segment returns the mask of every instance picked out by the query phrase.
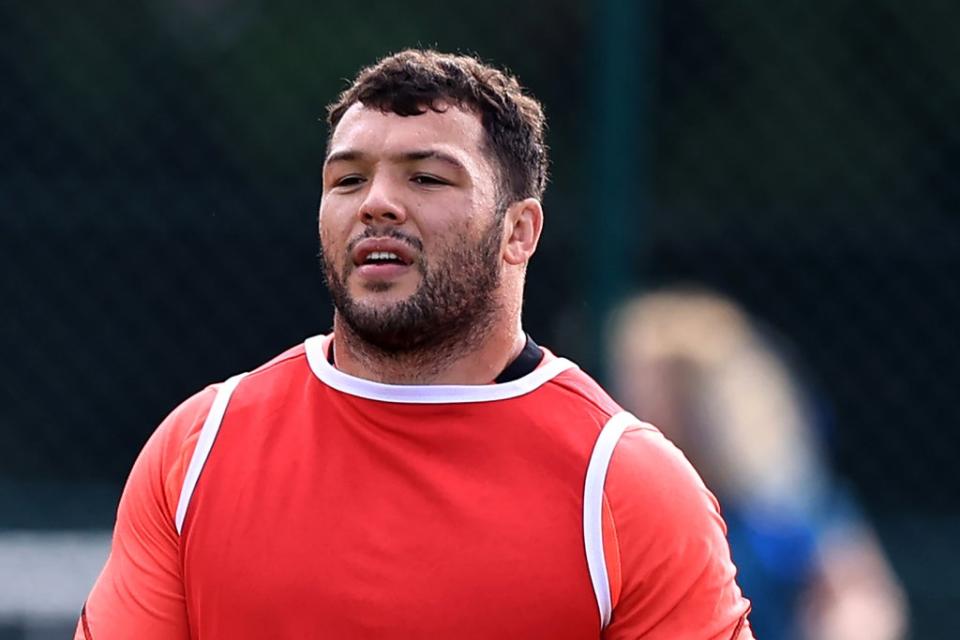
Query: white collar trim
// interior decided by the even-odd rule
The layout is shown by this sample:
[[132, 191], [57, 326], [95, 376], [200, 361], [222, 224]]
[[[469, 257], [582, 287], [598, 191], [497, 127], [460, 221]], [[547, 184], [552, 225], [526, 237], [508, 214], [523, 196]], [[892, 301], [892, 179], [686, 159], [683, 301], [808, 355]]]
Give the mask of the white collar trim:
[[578, 366], [565, 358], [556, 358], [544, 364], [525, 376], [505, 383], [481, 385], [400, 385], [380, 383], [346, 374], [330, 364], [326, 356], [327, 348], [333, 336], [319, 335], [307, 339], [304, 344], [308, 364], [317, 378], [334, 389], [355, 396], [378, 401], [411, 404], [438, 404], [484, 402], [503, 400], [524, 395], [536, 389], [566, 370]]

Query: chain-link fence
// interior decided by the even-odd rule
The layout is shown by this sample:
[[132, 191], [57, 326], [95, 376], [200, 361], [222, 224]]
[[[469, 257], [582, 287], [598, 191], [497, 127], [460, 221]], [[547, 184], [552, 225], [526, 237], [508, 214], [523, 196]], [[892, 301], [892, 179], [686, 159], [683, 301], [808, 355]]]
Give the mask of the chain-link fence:
[[948, 637], [955, 627], [960, 583], [949, 577], [958, 560], [956, 519], [960, 488], [952, 463], [960, 447], [960, 410], [954, 396], [960, 380], [960, 202], [957, 177], [960, 166], [960, 76], [954, 64], [960, 51], [954, 28], [958, 8], [944, 3], [907, 4], [885, 1], [799, 4], [756, 3], [750, 8], [727, 6], [706, 10], [689, 3], [665, 3], [660, 32], [659, 88], [654, 123], [656, 207], [648, 222], [654, 250], [637, 269], [650, 280], [703, 280], [731, 294], [793, 341], [828, 400], [833, 461], [865, 501], [910, 592], [915, 637]]
[[324, 141], [323, 108], [358, 67], [391, 50], [415, 44], [475, 52], [510, 67], [547, 104], [554, 164], [544, 243], [531, 269], [525, 324], [540, 341], [600, 371], [587, 316], [589, 263], [606, 240], [591, 233], [597, 216], [633, 216], [637, 250], [621, 262], [635, 286], [677, 281], [706, 283], [731, 295], [791, 341], [829, 408], [832, 460], [865, 504], [910, 595], [914, 637], [949, 637], [959, 598], [960, 483], [951, 465], [960, 447], [960, 410], [953, 396], [960, 385], [960, 124], [960, 42], [955, 33], [960, 7], [947, 3], [854, 2], [778, 3], [664, 3], [644, 14], [650, 80], [636, 146], [644, 155], [643, 204], [598, 212], [589, 148], [596, 129], [596, 28], [589, 5], [565, 1], [547, 10], [498, 1], [454, 10], [439, 1], [415, 13], [402, 4], [368, 7], [370, 23], [343, 7], [232, 1], [157, 0], [98, 8], [41, 3], [0, 6], [0, 324], [0, 528], [109, 528], [119, 488], [140, 446], [168, 409], [201, 386], [257, 364], [304, 337], [330, 328], [330, 309], [316, 265], [315, 212]]

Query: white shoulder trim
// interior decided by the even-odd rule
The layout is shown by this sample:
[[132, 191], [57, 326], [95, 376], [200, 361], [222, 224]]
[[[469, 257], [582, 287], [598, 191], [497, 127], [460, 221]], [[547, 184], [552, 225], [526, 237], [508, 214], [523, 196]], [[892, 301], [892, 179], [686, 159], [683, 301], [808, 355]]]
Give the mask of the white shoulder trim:
[[612, 614], [612, 601], [608, 573], [603, 549], [602, 514], [605, 481], [610, 461], [617, 443], [625, 430], [631, 425], [644, 423], [628, 412], [624, 411], [612, 416], [602, 428], [596, 442], [588, 465], [585, 483], [583, 510], [583, 522], [584, 542], [588, 567], [599, 610], [602, 629], [609, 624]]
[[325, 342], [330, 336], [318, 335], [305, 340], [305, 351], [309, 365], [316, 377], [329, 386], [341, 392], [368, 399], [387, 402], [411, 404], [441, 404], [497, 401], [524, 395], [536, 389], [566, 370], [578, 366], [565, 358], [557, 358], [539, 367], [527, 375], [506, 383], [482, 385], [400, 385], [380, 383], [349, 375], [335, 368], [327, 360]]
[[244, 373], [232, 377], [220, 385], [210, 409], [202, 427], [186, 473], [180, 494], [175, 516], [175, 525], [178, 534], [182, 533], [182, 528], [188, 507], [201, 472], [211, 450], [226, 411], [230, 398], [238, 383], [248, 374]]

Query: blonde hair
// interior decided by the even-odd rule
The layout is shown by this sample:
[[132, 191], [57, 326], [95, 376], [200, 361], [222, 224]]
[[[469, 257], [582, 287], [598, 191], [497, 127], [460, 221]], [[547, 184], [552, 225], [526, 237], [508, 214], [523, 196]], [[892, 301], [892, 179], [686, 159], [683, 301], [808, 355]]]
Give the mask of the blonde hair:
[[[795, 377], [780, 354], [770, 345], [744, 310], [729, 299], [711, 291], [668, 289], [638, 296], [625, 303], [613, 314], [610, 327], [609, 357], [615, 377], [615, 387], [624, 390], [643, 381], [634, 379], [644, 364], [682, 363], [690, 382], [680, 395], [685, 414], [696, 416], [692, 442], [699, 455], [692, 455], [709, 472], [707, 480], [722, 497], [777, 509], [809, 507], [822, 491], [823, 474], [819, 442], [811, 427], [810, 409]], [[643, 418], [644, 407], [627, 407]]]

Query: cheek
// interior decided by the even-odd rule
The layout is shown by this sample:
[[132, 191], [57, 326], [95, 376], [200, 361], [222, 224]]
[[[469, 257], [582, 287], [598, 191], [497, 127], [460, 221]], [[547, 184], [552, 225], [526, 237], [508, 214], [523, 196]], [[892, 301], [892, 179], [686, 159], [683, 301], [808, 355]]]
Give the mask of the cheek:
[[318, 217], [318, 227], [321, 240], [326, 244], [334, 241], [340, 234], [338, 230], [344, 226], [344, 218], [334, 206], [325, 203], [320, 206]]
[[330, 235], [329, 231], [326, 227], [322, 218], [318, 222], [318, 234], [322, 245], [325, 249], [329, 246], [330, 240]]
[[475, 232], [469, 223], [461, 219], [461, 220], [434, 223], [428, 226], [421, 226], [421, 239], [424, 245], [424, 252], [428, 260], [446, 259], [468, 249], [475, 243]]
[[440, 216], [432, 216], [423, 223], [428, 226], [430, 232], [445, 239], [452, 238], [475, 238], [490, 225], [494, 215], [493, 210], [483, 207], [474, 198], [463, 198], [461, 199], [453, 199], [434, 209], [441, 212]]
[[326, 260], [332, 264], [339, 264], [339, 259], [337, 258], [342, 252], [343, 243], [338, 241], [338, 237], [330, 228], [323, 218], [319, 222], [319, 243]]

